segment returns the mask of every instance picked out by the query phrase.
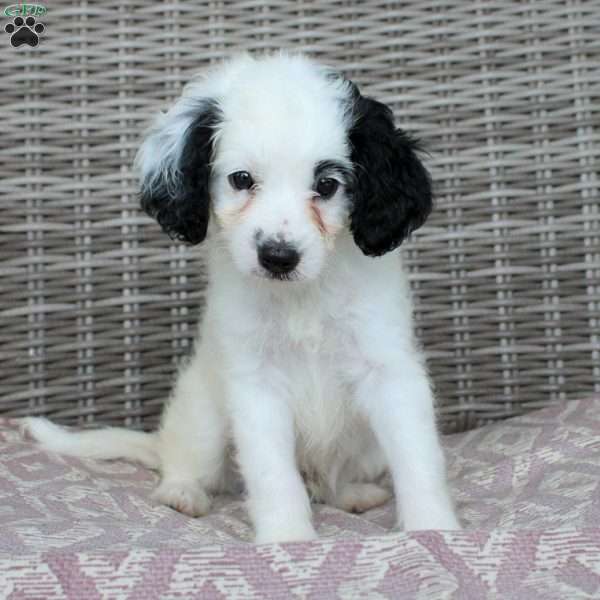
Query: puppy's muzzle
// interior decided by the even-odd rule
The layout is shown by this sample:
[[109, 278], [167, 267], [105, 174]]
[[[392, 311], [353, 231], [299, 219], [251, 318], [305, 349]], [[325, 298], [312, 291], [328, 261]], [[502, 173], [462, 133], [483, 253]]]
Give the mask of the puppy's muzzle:
[[293, 246], [286, 242], [276, 241], [268, 241], [261, 244], [258, 248], [258, 261], [262, 267], [275, 276], [279, 276], [291, 273], [297, 266], [300, 261], [300, 254]]

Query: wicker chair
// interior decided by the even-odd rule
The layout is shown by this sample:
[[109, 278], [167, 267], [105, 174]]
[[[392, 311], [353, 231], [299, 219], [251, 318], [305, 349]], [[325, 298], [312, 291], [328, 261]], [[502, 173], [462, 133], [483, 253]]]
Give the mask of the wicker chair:
[[192, 73], [236, 49], [265, 50], [282, 47], [304, 50], [342, 68], [372, 94], [394, 106], [399, 124], [422, 137], [431, 153], [430, 165], [437, 187], [437, 211], [406, 249], [418, 305], [417, 317], [447, 429], [460, 430], [600, 389], [600, 184], [597, 178], [600, 118], [599, 49], [592, 35], [599, 25], [597, 1], [568, 7], [562, 2], [456, 2], [438, 9], [437, 3], [371, 2], [269, 2], [177, 4], [101, 1], [87, 8], [59, 2], [48, 11], [41, 45], [35, 50], [12, 49], [16, 60], [3, 60], [0, 92], [5, 110], [1, 140], [2, 168], [0, 337], [1, 411], [7, 415], [44, 414], [60, 421], [83, 424], [108, 423], [151, 429], [169, 389], [176, 362], [190, 350], [204, 284], [201, 251], [170, 243], [139, 210], [131, 164], [141, 132], [152, 113], [170, 103]]
[[75, 3], [56, 0], [39, 19], [46, 26], [38, 47], [11, 47], [5, 34], [0, 86], [2, 101], [0, 247], [0, 412], [3, 416], [46, 415], [59, 422], [88, 426], [114, 424], [143, 429], [154, 428], [177, 365], [190, 351], [206, 282], [201, 250], [171, 242], [139, 209], [132, 161], [143, 129], [154, 112], [167, 106], [193, 73], [237, 50], [261, 51], [278, 48], [302, 50], [342, 69], [368, 93], [394, 106], [398, 124], [424, 140], [436, 188], [437, 207], [431, 220], [404, 247], [416, 298], [418, 332], [429, 358], [444, 429], [457, 432], [555, 403], [600, 392], [600, 84], [600, 1], [518, 0], [448, 1], [263, 0], [192, 2], [99, 1]]

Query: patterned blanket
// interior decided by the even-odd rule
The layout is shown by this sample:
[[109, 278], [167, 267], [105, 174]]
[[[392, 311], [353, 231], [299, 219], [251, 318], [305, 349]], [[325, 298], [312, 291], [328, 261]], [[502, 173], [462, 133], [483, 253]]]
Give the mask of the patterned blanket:
[[205, 518], [191, 519], [148, 500], [157, 475], [136, 465], [123, 462], [98, 462], [44, 454], [30, 442], [21, 439], [14, 423], [0, 419], [0, 598], [51, 600], [55, 599], [180, 598], [411, 598], [511, 599], [600, 598], [600, 398], [559, 405], [483, 428], [445, 438], [452, 488], [465, 529], [461, 532], [428, 531], [405, 533], [395, 530], [393, 503], [357, 516], [321, 505], [315, 507], [315, 521], [322, 539], [308, 543], [257, 546], [251, 543], [249, 520], [239, 497], [219, 497], [214, 511]]

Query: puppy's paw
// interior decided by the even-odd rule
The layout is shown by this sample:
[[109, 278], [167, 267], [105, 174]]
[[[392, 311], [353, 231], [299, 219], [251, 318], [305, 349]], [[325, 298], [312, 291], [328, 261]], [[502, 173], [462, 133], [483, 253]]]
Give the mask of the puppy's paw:
[[357, 483], [348, 483], [341, 488], [335, 500], [335, 505], [339, 508], [348, 512], [357, 513], [361, 513], [385, 503], [391, 498], [391, 493], [388, 489], [373, 483]]
[[198, 517], [206, 515], [209, 511], [211, 506], [211, 502], [210, 498], [199, 482], [195, 481], [175, 480], [164, 479], [152, 494], [152, 499], [157, 502], [168, 506], [178, 511], [191, 517]]

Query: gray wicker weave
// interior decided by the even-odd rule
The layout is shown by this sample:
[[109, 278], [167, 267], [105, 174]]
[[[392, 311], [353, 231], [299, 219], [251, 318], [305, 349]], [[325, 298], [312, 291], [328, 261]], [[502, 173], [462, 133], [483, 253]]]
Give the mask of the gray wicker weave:
[[139, 209], [131, 161], [150, 114], [171, 102], [192, 73], [236, 49], [300, 48], [346, 70], [366, 91], [393, 105], [400, 125], [424, 138], [437, 190], [436, 214], [405, 248], [414, 283], [419, 331], [428, 353], [446, 429], [462, 429], [556, 401], [600, 391], [600, 0], [544, 1], [316, 1], [166, 2], [104, 1], [49, 2], [40, 46], [11, 48], [7, 34], [2, 34], [0, 166], [0, 412], [7, 415], [44, 414], [60, 421], [83, 424], [108, 423], [148, 428], [154, 426], [178, 361], [188, 353], [202, 300], [202, 250], [171, 243]]

